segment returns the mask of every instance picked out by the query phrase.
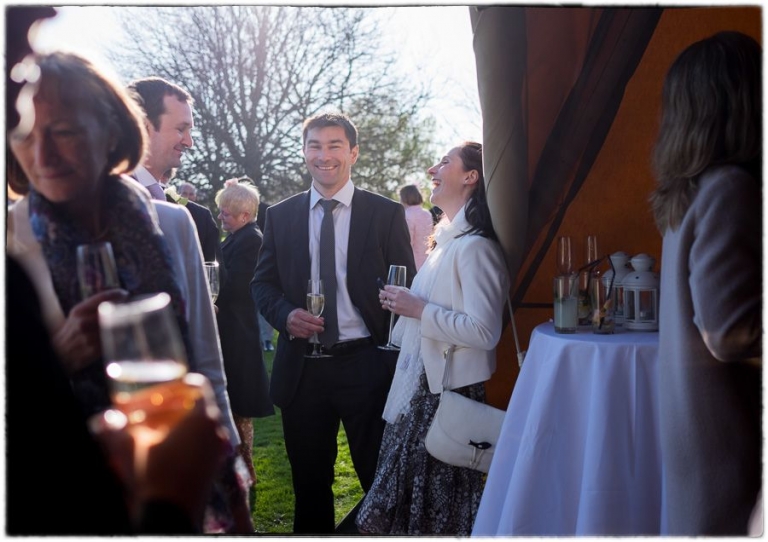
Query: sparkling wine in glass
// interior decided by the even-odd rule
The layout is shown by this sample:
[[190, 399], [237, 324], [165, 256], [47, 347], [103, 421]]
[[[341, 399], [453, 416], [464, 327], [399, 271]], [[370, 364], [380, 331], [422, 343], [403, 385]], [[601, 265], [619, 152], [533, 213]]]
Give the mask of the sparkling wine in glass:
[[[310, 279], [308, 283], [306, 299], [307, 307], [308, 312], [314, 316], [318, 317], [323, 313], [325, 299], [323, 287], [323, 281], [318, 279], [314, 280]], [[323, 353], [317, 333], [315, 332], [313, 337], [314, 339], [313, 350], [311, 354], [308, 354], [304, 357], [313, 358], [331, 357]]]
[[163, 440], [171, 428], [185, 416], [202, 396], [202, 375], [188, 374], [186, 354], [171, 304], [171, 298], [166, 292], [134, 298], [122, 303], [103, 302], [98, 309], [100, 332], [108, 382], [113, 406], [127, 417], [129, 431], [134, 436], [136, 465], [143, 469], [149, 448]]
[[210, 291], [212, 302], [215, 303], [219, 294], [220, 289], [219, 268], [219, 263], [215, 261], [211, 262], [204, 262], [204, 267], [206, 276]]
[[[389, 270], [387, 284], [390, 285], [400, 286], [404, 287], [406, 284], [406, 276], [407, 270], [405, 266], [390, 265]], [[392, 342], [392, 331], [394, 324], [394, 313], [390, 313], [389, 336], [388, 342], [386, 345], [377, 347], [380, 349], [392, 351], [399, 351], [400, 347]]]
[[78, 281], [82, 300], [102, 291], [120, 287], [115, 260], [111, 244], [107, 242], [96, 243], [79, 245], [76, 250]]

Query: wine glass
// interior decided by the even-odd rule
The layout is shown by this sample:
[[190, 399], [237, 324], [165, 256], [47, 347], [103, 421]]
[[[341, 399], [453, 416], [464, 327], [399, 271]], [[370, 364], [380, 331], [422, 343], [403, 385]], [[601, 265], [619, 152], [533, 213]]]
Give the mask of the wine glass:
[[563, 276], [572, 274], [574, 272], [571, 248], [571, 237], [567, 236], [559, 236], [557, 242], [556, 265], [556, 276]]
[[135, 459], [137, 468], [143, 468], [149, 448], [163, 440], [171, 428], [185, 416], [202, 396], [202, 375], [187, 374], [187, 360], [170, 297], [166, 292], [136, 297], [124, 303], [102, 302], [98, 308], [99, 325], [107, 376], [113, 407], [127, 416], [128, 430], [133, 436], [135, 443]]
[[219, 294], [220, 287], [219, 276], [219, 263], [215, 261], [211, 262], [203, 262], [207, 280], [209, 285], [212, 302], [215, 303]]
[[[323, 286], [323, 281], [318, 279], [314, 280], [310, 279], [308, 283], [306, 300], [308, 312], [314, 316], [319, 317], [322, 313], [324, 309], [324, 302], [325, 300]], [[314, 332], [314, 339], [313, 350], [311, 354], [306, 354], [305, 357], [312, 358], [318, 358], [331, 357], [323, 353], [320, 344], [317, 332]]]
[[111, 243], [107, 242], [78, 245], [76, 250], [77, 266], [77, 273], [81, 297], [85, 299], [102, 291], [120, 287], [117, 269]]
[[[388, 285], [402, 286], [406, 286], [406, 275], [407, 271], [405, 266], [390, 265], [387, 282]], [[392, 331], [394, 324], [394, 319], [395, 315], [392, 311], [390, 315], [389, 334], [388, 344], [378, 347], [379, 349], [393, 351], [399, 351], [400, 347], [392, 342]]]

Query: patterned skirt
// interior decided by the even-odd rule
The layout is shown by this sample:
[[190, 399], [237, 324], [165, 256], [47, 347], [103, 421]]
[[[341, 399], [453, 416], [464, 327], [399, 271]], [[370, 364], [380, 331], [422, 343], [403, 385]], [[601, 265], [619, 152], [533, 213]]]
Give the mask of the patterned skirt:
[[[386, 424], [373, 486], [364, 499], [356, 519], [357, 526], [362, 532], [372, 534], [413, 535], [447, 535], [470, 536], [486, 479], [485, 473], [465, 468], [451, 466], [432, 457], [425, 448], [424, 439], [438, 406], [440, 396], [429, 391], [426, 376], [422, 370], [418, 388], [411, 401], [409, 412], [394, 424]], [[485, 402], [485, 390], [483, 382], [453, 390], [474, 400]]]

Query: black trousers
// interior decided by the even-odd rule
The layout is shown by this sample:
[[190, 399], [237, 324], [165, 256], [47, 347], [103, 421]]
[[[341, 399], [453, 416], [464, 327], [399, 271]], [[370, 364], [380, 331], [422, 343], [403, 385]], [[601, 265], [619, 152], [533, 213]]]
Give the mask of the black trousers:
[[372, 343], [350, 352], [327, 358], [305, 359], [303, 372], [296, 395], [290, 405], [282, 410], [282, 420], [287, 453], [291, 466], [295, 499], [294, 532], [304, 534], [333, 534], [335, 526], [333, 485], [339, 423], [343, 423], [350, 447], [351, 457], [362, 488], [366, 493], [373, 483], [385, 421], [381, 417], [393, 374], [379, 351]]

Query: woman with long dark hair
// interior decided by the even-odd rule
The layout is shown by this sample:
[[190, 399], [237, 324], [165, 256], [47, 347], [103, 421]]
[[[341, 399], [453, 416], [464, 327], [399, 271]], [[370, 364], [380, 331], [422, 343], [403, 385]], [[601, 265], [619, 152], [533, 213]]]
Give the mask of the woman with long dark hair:
[[747, 535], [747, 524], [761, 487], [762, 279], [762, 127], [761, 50], [756, 41], [742, 33], [723, 32], [693, 44], [679, 55], [667, 74], [663, 89], [661, 126], [654, 157], [658, 186], [651, 199], [657, 225], [663, 236], [660, 318], [660, 372], [661, 438], [666, 510], [670, 535]]
[[484, 473], [475, 470], [448, 465], [429, 455], [424, 446], [424, 438], [437, 409], [445, 375], [445, 364], [442, 352], [451, 345], [457, 347], [445, 387], [479, 402], [485, 402], [484, 383], [495, 370], [495, 348], [502, 332], [502, 312], [509, 285], [505, 263], [492, 226], [486, 200], [482, 164], [482, 146], [478, 143], [467, 142], [450, 150], [428, 173], [432, 176], [432, 202], [445, 213], [432, 238], [432, 249], [409, 289], [387, 285], [380, 293], [381, 307], [401, 316], [393, 332], [394, 341], [402, 345], [396, 371], [383, 416], [387, 421], [374, 482], [363, 503], [356, 520], [361, 532], [380, 534], [445, 534], [466, 536], [470, 534], [484, 486]]

